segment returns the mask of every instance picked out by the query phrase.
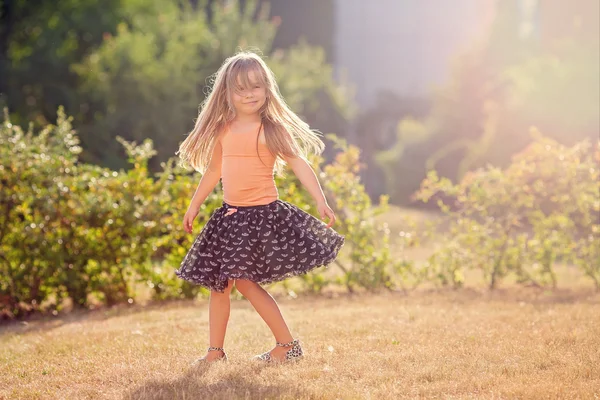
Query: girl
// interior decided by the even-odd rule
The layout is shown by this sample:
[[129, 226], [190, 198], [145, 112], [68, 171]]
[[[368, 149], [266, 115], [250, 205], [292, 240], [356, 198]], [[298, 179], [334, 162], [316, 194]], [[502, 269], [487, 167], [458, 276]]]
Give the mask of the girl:
[[[267, 324], [275, 337], [276, 346], [269, 351], [252, 358], [264, 362], [298, 360], [304, 355], [299, 339], [294, 339], [274, 299], [261, 285], [306, 273], [319, 266], [326, 266], [334, 260], [344, 243], [345, 238], [331, 228], [336, 218], [325, 197], [314, 172], [305, 159], [309, 150], [319, 154], [324, 150], [324, 142], [286, 104], [282, 98], [272, 72], [260, 57], [253, 53], [241, 52], [226, 60], [216, 74], [212, 90], [203, 104], [194, 128], [179, 147], [180, 158], [203, 174], [183, 220], [184, 230], [192, 234], [192, 223], [202, 204], [221, 179], [223, 190], [223, 204], [210, 217], [175, 273], [178, 277], [210, 289], [209, 312], [209, 347], [206, 355], [191, 364], [227, 359], [223, 346], [230, 309], [230, 291], [234, 285], [244, 295]], [[321, 219], [329, 218], [328, 225], [294, 205], [280, 199], [274, 180], [274, 172], [282, 173], [286, 162], [315, 200]]]

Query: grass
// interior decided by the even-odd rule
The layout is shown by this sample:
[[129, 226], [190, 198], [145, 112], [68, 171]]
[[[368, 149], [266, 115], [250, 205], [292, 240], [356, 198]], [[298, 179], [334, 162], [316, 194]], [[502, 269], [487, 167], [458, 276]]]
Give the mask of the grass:
[[[557, 266], [559, 290], [516, 287], [507, 277], [495, 292], [489, 292], [477, 271], [467, 271], [465, 288], [459, 290], [439, 289], [427, 283], [406, 294], [396, 292], [348, 294], [332, 291], [322, 296], [295, 295], [279, 284], [268, 288], [276, 297], [295, 337], [301, 338], [306, 356], [300, 363], [292, 365], [261, 365], [249, 360], [251, 356], [270, 349], [275, 343], [267, 327], [249, 303], [237, 293], [234, 297], [225, 346], [231, 361], [193, 368], [188, 365], [208, 347], [208, 304], [206, 300], [182, 301], [144, 304], [144, 294], [137, 297], [139, 304], [58, 315], [52, 319], [39, 318], [0, 326], [0, 399], [385, 399], [600, 399], [600, 295], [575, 267]], [[393, 235], [402, 229], [401, 209], [393, 209], [388, 219]], [[404, 256], [423, 261], [432, 249], [419, 248]], [[422, 221], [431, 217], [426, 213], [412, 215]], [[289, 281], [288, 288], [295, 288], [298, 277]]]
[[600, 397], [600, 296], [589, 290], [561, 290], [552, 292], [512, 287], [492, 292], [471, 288], [459, 290], [418, 290], [407, 296], [397, 293], [340, 295], [317, 297], [277, 298], [294, 335], [303, 341], [306, 358], [296, 365], [257, 365], [248, 359], [253, 355], [267, 350], [275, 343], [266, 326], [246, 300], [234, 300], [225, 345], [231, 361], [192, 369], [188, 364], [202, 354], [207, 345], [207, 304], [205, 300], [173, 302], [160, 305], [121, 307], [90, 312], [76, 312], [50, 320], [36, 320], [3, 326], [0, 330], [0, 399], [253, 399], [272, 398], [295, 399], [397, 399], [408, 398], [481, 399], [528, 398], [594, 399]]

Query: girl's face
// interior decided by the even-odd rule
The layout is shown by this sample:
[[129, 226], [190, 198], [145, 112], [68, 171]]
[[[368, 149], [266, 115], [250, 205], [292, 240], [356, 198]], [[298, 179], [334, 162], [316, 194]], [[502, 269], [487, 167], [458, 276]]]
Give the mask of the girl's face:
[[261, 108], [265, 103], [266, 99], [266, 89], [262, 83], [257, 78], [254, 71], [249, 71], [248, 76], [248, 86], [246, 88], [238, 75], [236, 87], [232, 92], [232, 100], [236, 113], [250, 115], [258, 113]]

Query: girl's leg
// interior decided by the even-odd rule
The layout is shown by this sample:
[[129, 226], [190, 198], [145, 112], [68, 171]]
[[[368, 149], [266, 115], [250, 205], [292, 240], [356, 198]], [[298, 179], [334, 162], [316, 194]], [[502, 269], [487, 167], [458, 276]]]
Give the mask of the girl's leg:
[[[258, 284], [249, 280], [239, 279], [235, 279], [235, 286], [242, 295], [247, 298], [255, 309], [270, 328], [275, 337], [276, 341], [283, 343], [291, 342], [293, 338], [274, 298]], [[283, 347], [277, 346], [270, 351], [272, 358], [283, 360], [287, 351], [291, 347]]]
[[[228, 284], [223, 293], [211, 290], [209, 302], [209, 346], [218, 347], [223, 347], [228, 320], [230, 316], [230, 295], [234, 282], [233, 280], [228, 280]], [[223, 352], [219, 351], [209, 351], [204, 358], [208, 361], [214, 360], [223, 356]]]

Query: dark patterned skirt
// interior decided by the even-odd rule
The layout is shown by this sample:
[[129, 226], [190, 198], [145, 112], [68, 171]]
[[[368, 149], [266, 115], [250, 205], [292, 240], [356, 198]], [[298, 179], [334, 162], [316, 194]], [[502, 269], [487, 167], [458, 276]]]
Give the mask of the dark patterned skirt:
[[197, 237], [175, 273], [180, 278], [218, 292], [223, 293], [229, 279], [246, 279], [262, 284], [266, 284], [283, 280], [288, 277], [304, 274], [320, 266], [326, 266], [334, 261], [346, 239], [332, 228], [327, 228], [324, 222], [288, 202], [278, 199], [268, 204], [255, 206], [233, 206], [223, 202], [222, 206], [215, 210]]

